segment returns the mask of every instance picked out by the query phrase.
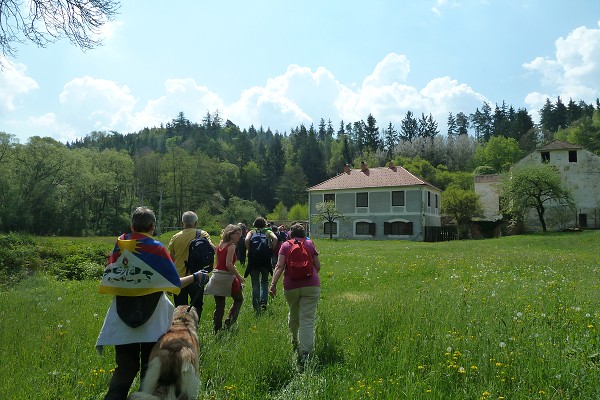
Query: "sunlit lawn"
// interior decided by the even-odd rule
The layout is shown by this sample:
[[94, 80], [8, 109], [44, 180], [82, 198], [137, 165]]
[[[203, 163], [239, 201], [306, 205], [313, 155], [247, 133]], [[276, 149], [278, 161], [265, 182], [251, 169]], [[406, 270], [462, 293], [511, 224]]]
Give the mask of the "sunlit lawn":
[[[199, 399], [399, 399], [600, 399], [600, 352], [597, 327], [600, 322], [598, 232], [511, 237], [491, 240], [438, 243], [416, 243], [400, 241], [316, 241], [322, 262], [322, 296], [318, 311], [316, 355], [313, 363], [302, 375], [296, 369], [286, 327], [286, 306], [282, 295], [274, 299], [265, 315], [255, 316], [252, 310], [249, 283], [245, 289], [246, 300], [236, 330], [213, 337], [211, 317], [215, 302], [208, 296], [199, 331], [202, 349], [200, 362], [202, 386]], [[94, 344], [111, 298], [97, 294], [97, 281], [60, 282], [36, 274], [12, 290], [0, 294], [0, 399], [102, 399], [114, 365], [114, 352], [110, 348], [102, 358], [95, 353]]]

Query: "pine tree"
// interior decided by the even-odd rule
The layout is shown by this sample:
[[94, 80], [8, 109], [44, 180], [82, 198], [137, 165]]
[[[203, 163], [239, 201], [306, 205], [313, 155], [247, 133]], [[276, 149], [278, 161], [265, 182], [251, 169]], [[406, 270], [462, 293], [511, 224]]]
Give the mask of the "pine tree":
[[448, 138], [454, 138], [458, 133], [458, 127], [456, 121], [456, 119], [450, 111], [448, 116], [447, 123], [447, 134]]
[[407, 141], [412, 143], [413, 139], [417, 137], [418, 133], [418, 123], [416, 119], [411, 111], [407, 111], [405, 116], [401, 122], [400, 139], [403, 141]]

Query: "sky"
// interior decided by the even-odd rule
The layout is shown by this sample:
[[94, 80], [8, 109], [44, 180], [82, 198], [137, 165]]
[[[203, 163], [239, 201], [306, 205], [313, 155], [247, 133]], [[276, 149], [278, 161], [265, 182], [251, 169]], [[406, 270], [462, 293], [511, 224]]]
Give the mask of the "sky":
[[306, 0], [299, 2], [276, 0], [171, 1], [123, 0], [118, 17], [102, 28], [103, 45], [85, 52], [64, 39], [41, 49], [32, 44], [18, 45], [16, 57], [1, 60], [5, 67], [0, 72], [0, 131], [12, 134], [23, 144], [32, 136], [48, 136], [67, 143], [95, 131], [115, 131], [125, 134], [171, 122], [181, 111], [189, 121], [200, 123], [208, 111], [245, 129], [252, 125], [284, 134], [300, 124], [317, 126], [322, 118], [338, 129], [339, 124], [363, 120], [371, 113], [383, 129], [391, 122], [397, 129], [408, 110], [416, 116], [433, 114], [443, 134], [449, 112], [471, 114], [486, 101], [492, 106], [505, 104], [527, 109], [535, 122], [546, 98], [593, 102], [600, 96], [600, 0], [338, 0]]

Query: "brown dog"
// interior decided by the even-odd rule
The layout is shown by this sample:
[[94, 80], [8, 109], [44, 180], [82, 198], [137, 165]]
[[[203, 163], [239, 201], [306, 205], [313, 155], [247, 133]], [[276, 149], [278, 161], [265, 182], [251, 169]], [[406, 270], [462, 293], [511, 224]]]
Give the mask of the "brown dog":
[[127, 398], [131, 400], [189, 400], [196, 399], [200, 382], [198, 376], [198, 353], [199, 349], [197, 332], [198, 324], [198, 317], [195, 307], [179, 306], [175, 310], [172, 325], [168, 331], [162, 335], [151, 351], [148, 367], [145, 377], [142, 382], [140, 392], [133, 393]]

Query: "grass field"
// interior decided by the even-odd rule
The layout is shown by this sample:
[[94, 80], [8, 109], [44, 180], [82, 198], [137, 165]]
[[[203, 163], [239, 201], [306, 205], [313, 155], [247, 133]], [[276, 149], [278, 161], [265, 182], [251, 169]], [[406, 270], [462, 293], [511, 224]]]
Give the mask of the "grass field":
[[[244, 289], [245, 300], [236, 329], [223, 335], [213, 336], [211, 319], [215, 301], [207, 296], [199, 330], [201, 346], [200, 375], [203, 385], [198, 399], [600, 399], [600, 347], [598, 329], [600, 322], [600, 261], [598, 257], [599, 231], [510, 237], [489, 240], [436, 243], [418, 243], [399, 241], [315, 241], [322, 259], [322, 296], [318, 311], [315, 360], [304, 373], [297, 372], [286, 328], [287, 307], [281, 294], [270, 304], [266, 313], [256, 317], [252, 311], [250, 285]], [[114, 366], [114, 352], [110, 349], [100, 358], [93, 348], [111, 297], [97, 294], [97, 280], [60, 281], [39, 272], [20, 282], [17, 286], [0, 292], [0, 399], [102, 399]], [[62, 246], [74, 239], [55, 238], [51, 245]], [[105, 240], [110, 251], [113, 239]]]

